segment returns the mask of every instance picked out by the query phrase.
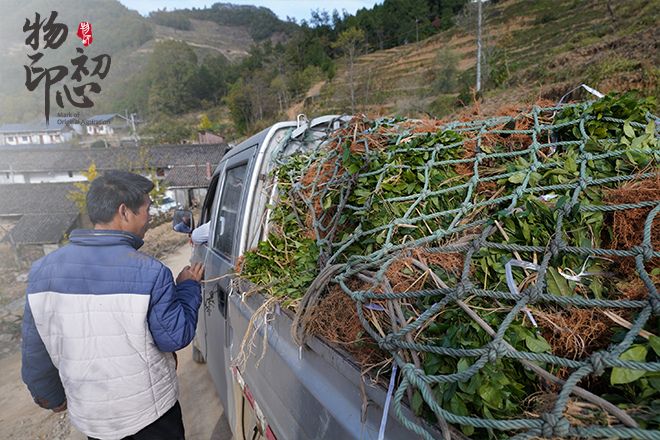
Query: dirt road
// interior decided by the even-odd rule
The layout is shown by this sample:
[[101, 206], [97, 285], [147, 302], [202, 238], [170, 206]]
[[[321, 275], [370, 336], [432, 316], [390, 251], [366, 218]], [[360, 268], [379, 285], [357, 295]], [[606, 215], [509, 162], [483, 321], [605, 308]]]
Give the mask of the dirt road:
[[[34, 404], [28, 391], [20, 377], [20, 351], [0, 359], [0, 433], [0, 439], [43, 440], [83, 440], [87, 438], [69, 424], [66, 414], [57, 414], [41, 409]], [[222, 416], [222, 408], [205, 365], [196, 364], [192, 361], [191, 346], [178, 352], [179, 363], [178, 372], [180, 384], [180, 398], [188, 440], [231, 440], [231, 435]], [[186, 244], [162, 261], [172, 270], [175, 277], [188, 260], [191, 250]]]

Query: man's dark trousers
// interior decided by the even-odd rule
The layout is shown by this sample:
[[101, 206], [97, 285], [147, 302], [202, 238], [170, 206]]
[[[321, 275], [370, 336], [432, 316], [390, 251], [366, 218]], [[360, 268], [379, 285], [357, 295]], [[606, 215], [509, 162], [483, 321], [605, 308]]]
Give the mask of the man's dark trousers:
[[[135, 434], [121, 440], [185, 440], [184, 428], [181, 409], [178, 401], [171, 409], [158, 419]], [[89, 436], [87, 440], [99, 440]]]

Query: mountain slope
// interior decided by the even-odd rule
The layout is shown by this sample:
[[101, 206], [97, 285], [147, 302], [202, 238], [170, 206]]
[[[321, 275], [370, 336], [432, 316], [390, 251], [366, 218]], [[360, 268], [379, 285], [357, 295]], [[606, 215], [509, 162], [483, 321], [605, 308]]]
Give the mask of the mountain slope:
[[[521, 0], [507, 0], [492, 4], [484, 3], [484, 99], [482, 109], [523, 102], [533, 102], [541, 98], [558, 100], [563, 94], [581, 83], [586, 83], [602, 91], [639, 89], [650, 95], [658, 95], [658, 32], [656, 26], [659, 14], [651, 1], [629, 0], [625, 2], [558, 0], [540, 0], [532, 2]], [[456, 27], [419, 42], [367, 54], [359, 58], [354, 73], [358, 79], [354, 82], [360, 111], [412, 115], [429, 114], [441, 116], [454, 112], [460, 102], [471, 104], [470, 87], [474, 87], [476, 71], [476, 17], [473, 11], [459, 18]], [[350, 108], [348, 66], [342, 66], [334, 79], [323, 88], [318, 96], [306, 100], [306, 111], [310, 113], [345, 111]]]
[[[100, 54], [111, 55], [112, 63], [108, 76], [99, 83], [103, 89], [100, 95], [90, 95], [95, 103], [93, 109], [81, 109], [82, 116], [90, 116], [97, 113], [121, 111], [122, 94], [129, 80], [144, 69], [156, 42], [173, 39], [184, 41], [192, 47], [201, 61], [208, 55], [223, 55], [233, 62], [247, 55], [249, 49], [255, 42], [251, 35], [255, 31], [245, 24], [253, 16], [277, 20], [273, 28], [279, 32], [277, 22], [286, 27], [291, 24], [279, 21], [273, 13], [265, 8], [240, 7], [240, 19], [235, 20], [229, 17], [221, 25], [212, 13], [217, 14], [217, 7], [193, 11], [197, 18], [191, 18], [189, 29], [183, 30], [161, 25], [128, 9], [116, 0], [61, 0], [55, 4], [48, 0], [26, 0], [11, 8], [5, 8], [0, 18], [0, 41], [5, 49], [0, 54], [0, 117], [0, 122], [20, 122], [43, 118], [44, 97], [43, 82], [33, 93], [26, 90], [24, 65], [29, 64], [28, 54], [35, 53], [24, 44], [27, 34], [23, 34], [23, 25], [27, 19], [34, 22], [35, 12], [39, 12], [42, 20], [47, 19], [53, 9], [59, 13], [56, 22], [64, 22], [68, 27], [67, 42], [56, 50], [44, 50], [44, 56], [37, 65], [47, 68], [63, 64], [69, 68], [69, 75], [74, 72], [69, 60], [76, 56], [76, 48], [82, 46], [76, 34], [79, 21], [88, 21], [92, 23], [94, 38], [93, 44], [83, 50], [90, 58]], [[53, 87], [51, 95], [51, 114], [61, 111], [75, 112], [80, 110], [70, 105], [63, 110], [55, 105], [54, 97], [55, 89], [61, 89], [63, 82]]]

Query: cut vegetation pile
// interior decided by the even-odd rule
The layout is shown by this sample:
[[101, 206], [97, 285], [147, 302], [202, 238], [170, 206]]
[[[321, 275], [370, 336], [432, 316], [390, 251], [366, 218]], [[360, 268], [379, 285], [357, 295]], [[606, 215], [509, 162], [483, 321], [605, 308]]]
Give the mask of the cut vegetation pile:
[[329, 134], [313, 148], [279, 158], [280, 166], [275, 171], [280, 196], [271, 216], [268, 239], [244, 255], [240, 275], [296, 311], [292, 335], [302, 344], [309, 333], [322, 337], [348, 351], [372, 375], [397, 375], [392, 409], [406, 427], [426, 438], [433, 438], [416, 420], [406, 419], [400, 410], [403, 403], [447, 434], [447, 423], [473, 438], [594, 437], [656, 438], [660, 422], [660, 339], [658, 335], [660, 263], [660, 231], [659, 150], [655, 100], [611, 95], [592, 103], [540, 108], [485, 120], [441, 124], [436, 121], [356, 118]]

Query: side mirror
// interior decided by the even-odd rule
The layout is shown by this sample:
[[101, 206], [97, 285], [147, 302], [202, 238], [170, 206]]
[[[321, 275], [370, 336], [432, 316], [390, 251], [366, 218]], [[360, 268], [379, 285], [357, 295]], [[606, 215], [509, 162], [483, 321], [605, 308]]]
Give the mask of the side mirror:
[[187, 210], [176, 210], [173, 216], [172, 227], [174, 231], [181, 233], [190, 234], [194, 228], [194, 221], [193, 216], [191, 211]]

